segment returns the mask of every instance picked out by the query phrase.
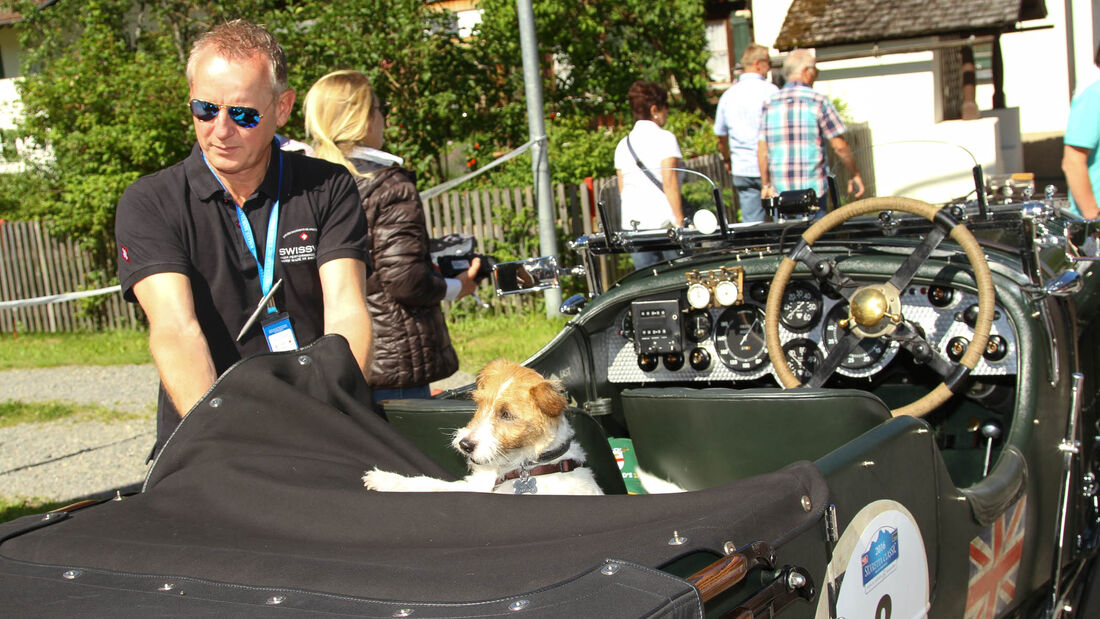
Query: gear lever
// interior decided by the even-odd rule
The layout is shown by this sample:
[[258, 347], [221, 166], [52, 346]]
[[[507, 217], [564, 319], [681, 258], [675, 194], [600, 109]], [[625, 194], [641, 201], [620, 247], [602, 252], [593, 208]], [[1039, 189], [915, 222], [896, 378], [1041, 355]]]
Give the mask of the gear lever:
[[983, 478], [988, 475], [990, 465], [993, 442], [1002, 436], [1002, 429], [999, 423], [991, 420], [986, 422], [980, 427], [979, 431], [982, 436], [986, 438], [987, 442], [983, 470]]

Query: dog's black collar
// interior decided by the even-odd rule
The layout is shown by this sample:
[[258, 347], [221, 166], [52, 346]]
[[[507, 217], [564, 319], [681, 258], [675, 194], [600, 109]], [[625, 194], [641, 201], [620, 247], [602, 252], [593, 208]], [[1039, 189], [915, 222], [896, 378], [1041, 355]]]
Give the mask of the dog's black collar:
[[550, 462], [560, 457], [566, 453], [571, 446], [572, 440], [568, 440], [560, 446], [550, 451], [544, 452], [537, 456], [534, 461], [529, 462], [524, 466], [531, 466]]

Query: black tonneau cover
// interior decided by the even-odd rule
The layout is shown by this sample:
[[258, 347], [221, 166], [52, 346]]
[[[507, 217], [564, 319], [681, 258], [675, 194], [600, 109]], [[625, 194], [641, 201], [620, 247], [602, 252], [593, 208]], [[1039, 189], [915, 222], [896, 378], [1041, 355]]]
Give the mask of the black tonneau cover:
[[[524, 603], [527, 614], [696, 614], [699, 600], [687, 582], [652, 569], [699, 549], [718, 553], [727, 540], [740, 546], [760, 539], [778, 545], [817, 521], [828, 496], [822, 475], [809, 462], [709, 490], [674, 495], [598, 497], [375, 493], [362, 489], [360, 475], [373, 466], [405, 473], [447, 475], [371, 410], [369, 393], [343, 339], [331, 335], [298, 352], [260, 355], [241, 362], [223, 376], [167, 443], [151, 471], [141, 494], [79, 510], [62, 517], [29, 516], [0, 526], [0, 595], [6, 612], [41, 614], [111, 613], [126, 608], [176, 614], [250, 614], [279, 609], [389, 616], [401, 609], [421, 610], [414, 615], [510, 614], [509, 604]], [[674, 530], [688, 543], [669, 545]], [[803, 509], [803, 496], [811, 498], [812, 510]]]

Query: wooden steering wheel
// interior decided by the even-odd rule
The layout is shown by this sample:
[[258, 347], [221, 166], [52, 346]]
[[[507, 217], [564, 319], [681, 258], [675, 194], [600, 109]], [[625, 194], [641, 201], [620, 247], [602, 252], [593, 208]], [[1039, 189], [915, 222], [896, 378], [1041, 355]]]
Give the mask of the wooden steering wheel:
[[[779, 320], [783, 297], [792, 273], [799, 262], [806, 264], [814, 275], [829, 282], [849, 303], [849, 316], [839, 324], [845, 334], [831, 350], [823, 363], [814, 370], [809, 386], [821, 386], [865, 337], [888, 337], [897, 341], [920, 361], [928, 364], [944, 378], [936, 388], [908, 405], [892, 410], [893, 415], [923, 416], [965, 388], [966, 379], [986, 349], [994, 315], [995, 295], [990, 269], [979, 243], [967, 228], [941, 209], [919, 200], [895, 197], [881, 197], [861, 200], [829, 213], [804, 232], [799, 243], [781, 263], [773, 278], [767, 300], [765, 330], [768, 353], [776, 374], [785, 388], [797, 388], [802, 385], [788, 366], [779, 336]], [[901, 295], [917, 271], [948, 234], [964, 250], [971, 264], [977, 288], [979, 309], [972, 339], [956, 365], [935, 352], [917, 329], [904, 318]], [[921, 216], [936, 224], [887, 282], [879, 284], [857, 284], [839, 272], [834, 262], [814, 253], [811, 246], [826, 233], [851, 218], [881, 211], [901, 211]]]

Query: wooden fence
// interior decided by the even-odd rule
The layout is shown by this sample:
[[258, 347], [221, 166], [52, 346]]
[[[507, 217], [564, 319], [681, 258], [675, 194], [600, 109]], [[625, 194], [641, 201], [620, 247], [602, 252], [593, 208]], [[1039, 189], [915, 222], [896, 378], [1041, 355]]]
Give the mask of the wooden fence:
[[[46, 224], [39, 222], [7, 222], [0, 219], [0, 301], [19, 300], [73, 292], [88, 288], [89, 258], [69, 239], [58, 239], [49, 234]], [[453, 232], [472, 234], [478, 239], [478, 250], [486, 254], [488, 240], [504, 240], [506, 232], [494, 209], [512, 209], [519, 213], [528, 208], [532, 218], [537, 210], [533, 188], [455, 190], [426, 201], [425, 210], [429, 234], [434, 238]], [[81, 301], [67, 301], [42, 305], [0, 309], [0, 333], [23, 332], [53, 332], [139, 326], [143, 322], [137, 307], [123, 300], [120, 292], [95, 301], [106, 305], [103, 318], [92, 318], [80, 310]], [[569, 239], [598, 230], [595, 202], [604, 190], [615, 185], [615, 178], [602, 178], [588, 183], [553, 186], [556, 226]], [[733, 183], [717, 154], [686, 161], [686, 167], [707, 175], [723, 188], [728, 198]], [[487, 284], [482, 284], [481, 297], [496, 308], [514, 309], [535, 298], [529, 294], [497, 299]], [[849, 140], [854, 146], [870, 143], [869, 129], [858, 125], [849, 130]], [[868, 195], [872, 195], [873, 177], [868, 154], [859, 162], [861, 172], [869, 184]], [[605, 260], [601, 266], [606, 285], [619, 277], [615, 264]], [[567, 247], [558, 247], [561, 265], [570, 265], [576, 262]], [[736, 197], [726, 206], [730, 221], [737, 221]], [[532, 228], [527, 234], [537, 238], [537, 228]]]
[[[91, 271], [89, 256], [70, 239], [59, 239], [51, 235], [46, 224], [38, 221], [23, 221], [15, 222], [0, 220], [0, 301], [24, 300], [73, 292], [88, 288], [87, 274]], [[93, 302], [106, 304], [102, 317], [93, 317], [80, 310], [81, 301], [75, 300], [39, 305], [0, 309], [0, 333], [74, 331], [137, 326], [140, 322], [134, 307], [123, 300], [121, 292], [98, 298]]]

